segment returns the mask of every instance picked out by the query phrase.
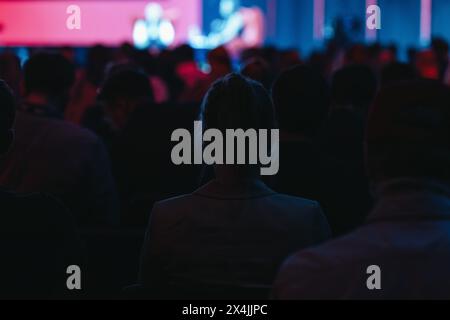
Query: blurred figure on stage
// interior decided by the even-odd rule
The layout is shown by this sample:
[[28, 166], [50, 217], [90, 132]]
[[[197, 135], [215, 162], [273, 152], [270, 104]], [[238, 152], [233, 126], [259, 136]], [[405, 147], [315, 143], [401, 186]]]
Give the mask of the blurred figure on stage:
[[240, 0], [221, 0], [219, 7], [221, 18], [213, 21], [211, 27], [211, 32], [206, 36], [199, 34], [193, 30], [191, 33], [191, 46], [198, 48], [212, 49], [219, 46], [224, 45], [233, 56], [237, 55], [244, 49], [255, 47], [260, 47], [264, 44], [265, 29], [264, 16], [262, 10], [257, 7], [246, 8], [240, 6]]

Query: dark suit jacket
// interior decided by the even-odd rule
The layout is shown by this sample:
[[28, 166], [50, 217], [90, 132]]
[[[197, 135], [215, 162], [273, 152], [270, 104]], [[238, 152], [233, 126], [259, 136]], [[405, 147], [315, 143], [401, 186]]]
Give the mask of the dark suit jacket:
[[23, 112], [18, 112], [16, 122], [16, 137], [11, 150], [0, 163], [0, 185], [10, 190], [23, 193], [34, 192], [43, 192], [53, 195], [62, 200], [74, 215], [78, 223], [82, 225], [93, 225], [114, 224], [119, 220], [116, 191], [106, 150], [98, 137], [86, 130], [61, 120], [34, 115]]
[[0, 273], [0, 298], [39, 298], [64, 297], [69, 293], [66, 286], [67, 275], [66, 270], [69, 265], [77, 265], [82, 267], [81, 245], [72, 218], [64, 207], [56, 200], [49, 196], [40, 194], [18, 195], [0, 190], [0, 250], [1, 254]]
[[[448, 274], [450, 267], [450, 191], [448, 184], [400, 179], [381, 186], [380, 199], [369, 216], [366, 224], [350, 234], [317, 247], [299, 252], [287, 260], [280, 272], [275, 287], [274, 294], [277, 299], [392, 299], [450, 299], [450, 278]], [[370, 277], [375, 271], [367, 271], [370, 266], [380, 267], [379, 278], [380, 290], [370, 290], [366, 282], [373, 283]]]
[[153, 209], [143, 249], [140, 276], [141, 285], [157, 290], [173, 284], [188, 283], [192, 285], [209, 284], [217, 284], [245, 286], [271, 285], [280, 263], [295, 250], [316, 244], [330, 237], [329, 227], [318, 203], [305, 199], [278, 194], [257, 180], [233, 185], [225, 185], [215, 180], [191, 194], [157, 203]]

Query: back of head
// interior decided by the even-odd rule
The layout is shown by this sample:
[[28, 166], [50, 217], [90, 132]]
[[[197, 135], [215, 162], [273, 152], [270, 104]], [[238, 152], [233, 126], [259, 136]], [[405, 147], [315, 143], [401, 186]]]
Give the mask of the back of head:
[[245, 76], [253, 80], [260, 82], [265, 88], [269, 88], [271, 83], [271, 72], [269, 64], [265, 60], [261, 58], [253, 58], [248, 60], [248, 62], [242, 67], [241, 73]]
[[154, 96], [148, 75], [140, 70], [130, 66], [125, 65], [121, 66], [119, 65], [110, 70], [108, 75], [100, 90], [98, 101], [106, 107], [105, 110], [112, 119], [117, 128], [123, 128], [129, 120], [129, 118], [139, 105], [144, 104], [152, 104], [154, 101]]
[[175, 58], [178, 63], [194, 61], [195, 57], [195, 53], [193, 48], [189, 45], [188, 44], [184, 44], [174, 49], [173, 53]]
[[272, 95], [280, 127], [281, 130], [293, 133], [300, 133], [309, 136], [314, 135], [327, 115], [329, 107], [329, 89], [325, 79], [317, 72], [313, 69], [307, 66], [297, 66], [282, 73], [274, 83], [272, 91]]
[[148, 76], [142, 71], [132, 66], [126, 65], [117, 65], [110, 70], [104, 82], [101, 87], [98, 99], [110, 105], [114, 105], [121, 100], [133, 101], [138, 102], [143, 100], [153, 102], [153, 91]]
[[416, 73], [414, 69], [411, 65], [403, 63], [397, 62], [392, 62], [383, 67], [381, 74], [381, 86], [392, 85], [401, 82], [414, 80], [417, 78]]
[[232, 64], [230, 56], [228, 52], [225, 47], [221, 46], [216, 48], [209, 52], [207, 57], [209, 63], [213, 69], [219, 69], [219, 71], [224, 72], [231, 72], [232, 68]]
[[0, 79], [0, 156], [7, 151], [12, 141], [12, 130], [14, 122], [15, 116], [15, 102], [14, 97], [10, 89], [4, 81]]
[[73, 65], [65, 58], [61, 54], [42, 52], [31, 57], [26, 63], [24, 69], [24, 81], [26, 94], [37, 93], [44, 95], [51, 99], [62, 97], [68, 94], [75, 80], [75, 70]]
[[403, 178], [432, 178], [450, 183], [450, 88], [434, 81], [417, 81], [404, 83], [382, 89], [378, 95], [370, 111], [366, 137], [366, 157], [368, 173], [373, 182], [377, 182], [388, 179]]
[[21, 73], [21, 67], [19, 58], [11, 52], [0, 53], [0, 79], [5, 80], [12, 89], [16, 96], [18, 96], [19, 92]]
[[112, 53], [111, 55], [110, 49], [100, 45], [92, 46], [88, 51], [87, 55], [86, 72], [86, 76], [89, 81], [96, 86], [100, 85], [100, 84], [103, 79], [106, 67], [112, 58]]
[[211, 87], [205, 97], [203, 103], [203, 118], [207, 128], [219, 129], [223, 132], [227, 129], [271, 129], [275, 127], [274, 111], [271, 100], [267, 92], [261, 84], [236, 73], [232, 73], [216, 81]]
[[377, 80], [375, 74], [368, 66], [355, 64], [345, 67], [334, 74], [332, 81], [332, 102], [333, 106], [346, 107], [351, 107], [357, 110], [364, 110], [370, 105], [377, 89]]

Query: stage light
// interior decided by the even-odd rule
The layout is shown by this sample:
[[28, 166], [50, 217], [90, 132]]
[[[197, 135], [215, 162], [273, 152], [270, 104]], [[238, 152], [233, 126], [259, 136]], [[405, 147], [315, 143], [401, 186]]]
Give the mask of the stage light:
[[133, 33], [133, 41], [136, 47], [142, 49], [147, 47], [149, 43], [148, 40], [148, 34], [147, 25], [146, 21], [142, 20], [137, 20], [134, 26]]
[[432, 0], [421, 0], [421, 11], [420, 32], [420, 40], [422, 45], [428, 45], [431, 39], [431, 35], [432, 13]]
[[147, 21], [157, 21], [161, 19], [163, 15], [163, 11], [162, 6], [156, 3], [150, 3], [146, 6], [145, 11], [145, 16]]
[[174, 42], [175, 36], [175, 30], [172, 24], [168, 21], [163, 21], [160, 26], [160, 31], [159, 29], [160, 36], [160, 40], [164, 46], [169, 46]]

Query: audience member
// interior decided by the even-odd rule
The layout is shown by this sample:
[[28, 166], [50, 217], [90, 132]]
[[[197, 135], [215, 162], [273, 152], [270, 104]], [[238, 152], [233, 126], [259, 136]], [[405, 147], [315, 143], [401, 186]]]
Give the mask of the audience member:
[[194, 102], [200, 102], [208, 90], [212, 83], [218, 79], [226, 75], [232, 71], [232, 64], [230, 56], [225, 47], [218, 47], [208, 53], [207, 57], [210, 68], [209, 72], [205, 78], [198, 82], [196, 86], [192, 89], [188, 91], [183, 93], [181, 97], [181, 101], [189, 103]]
[[[47, 195], [41, 194], [16, 194], [0, 188], [0, 249], [2, 256], [0, 267], [0, 298], [53, 298], [65, 296], [66, 291], [67, 268], [71, 265], [82, 265], [81, 248], [72, 218], [64, 207], [58, 201]], [[14, 138], [15, 101], [12, 93], [4, 82], [0, 79], [0, 158], [8, 151]]]
[[[396, 85], [383, 89], [378, 96], [370, 113], [366, 139], [366, 164], [377, 203], [364, 225], [353, 233], [319, 247], [298, 253], [287, 261], [279, 274], [274, 294], [279, 299], [445, 299], [450, 296], [450, 279], [447, 272], [450, 267], [450, 223], [449, 219], [450, 209], [450, 89], [438, 83], [421, 81]], [[368, 272], [370, 266], [378, 267]], [[374, 271], [379, 273], [370, 279]]]
[[0, 79], [3, 79], [8, 85], [11, 88], [16, 99], [20, 99], [20, 95], [21, 69], [20, 62], [19, 58], [12, 53], [8, 52], [0, 53]]
[[8, 154], [0, 163], [0, 185], [17, 192], [46, 192], [62, 200], [73, 213], [80, 225], [99, 225], [118, 223], [118, 212], [115, 186], [110, 169], [109, 160], [103, 143], [92, 133], [63, 121], [64, 110], [74, 78], [73, 66], [61, 55], [49, 53], [39, 53], [30, 58], [25, 66], [24, 73], [25, 96], [16, 120], [16, 142]]
[[340, 235], [350, 231], [362, 223], [371, 206], [371, 199], [368, 187], [368, 181], [364, 170], [363, 147], [364, 130], [368, 108], [376, 92], [377, 86], [376, 77], [369, 67], [362, 65], [350, 65], [336, 72], [332, 78], [331, 93], [331, 108], [330, 113], [318, 138], [317, 145], [321, 155], [320, 165], [322, 172], [320, 184], [321, 185], [320, 196], [317, 200], [321, 203], [328, 218], [334, 235]]
[[269, 178], [269, 185], [279, 192], [315, 199], [320, 196], [320, 182], [321, 169], [319, 165], [319, 154], [314, 143], [317, 134], [328, 114], [330, 99], [328, 84], [324, 78], [310, 67], [306, 66], [297, 66], [282, 73], [275, 82], [272, 91], [272, 96], [280, 129], [280, 169], [277, 175]]
[[[317, 202], [276, 193], [267, 187], [259, 178], [259, 167], [241, 165], [215, 165], [215, 179], [191, 194], [160, 202], [154, 205], [143, 249], [140, 273], [140, 283], [151, 290], [157, 296], [176, 296], [191, 291], [189, 297], [211, 298], [212, 288], [237, 288], [271, 286], [275, 274], [282, 260], [294, 250], [316, 244], [329, 238], [329, 227]], [[214, 128], [223, 132], [227, 129], [274, 129], [274, 115], [271, 101], [265, 89], [259, 84], [240, 75], [230, 74], [214, 83], [204, 99], [203, 113], [206, 129]], [[208, 290], [200, 291], [207, 286]], [[228, 295], [222, 291], [222, 296]]]

